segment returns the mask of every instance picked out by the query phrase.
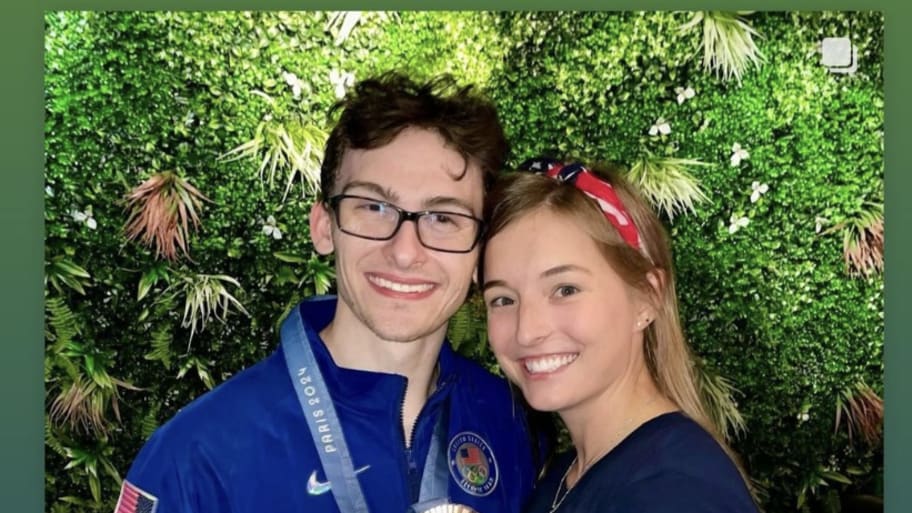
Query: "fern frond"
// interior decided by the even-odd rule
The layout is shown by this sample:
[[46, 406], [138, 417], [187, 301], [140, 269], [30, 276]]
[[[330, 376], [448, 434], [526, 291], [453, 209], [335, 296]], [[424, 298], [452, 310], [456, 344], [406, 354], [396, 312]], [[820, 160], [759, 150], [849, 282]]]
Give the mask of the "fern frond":
[[155, 403], [142, 419], [141, 424], [141, 434], [144, 440], [149, 438], [156, 429], [158, 428], [159, 424], [157, 417], [161, 407], [160, 403]]
[[166, 328], [162, 327], [153, 333], [151, 342], [152, 350], [143, 356], [145, 360], [161, 361], [166, 369], [170, 369], [173, 355], [171, 348], [171, 343], [173, 339], [172, 333]]
[[53, 333], [55, 340], [55, 349], [61, 348], [76, 337], [81, 331], [79, 320], [62, 298], [58, 297], [53, 297], [46, 300], [45, 308], [48, 313], [47, 322], [53, 329]]

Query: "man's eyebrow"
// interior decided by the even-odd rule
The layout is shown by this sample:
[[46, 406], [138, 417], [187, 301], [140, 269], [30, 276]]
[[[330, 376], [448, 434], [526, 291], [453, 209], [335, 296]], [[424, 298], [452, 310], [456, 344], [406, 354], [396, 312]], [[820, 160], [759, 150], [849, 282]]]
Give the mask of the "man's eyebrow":
[[423, 207], [428, 209], [444, 207], [458, 207], [474, 215], [474, 210], [468, 202], [459, 198], [447, 196], [436, 196], [423, 201]]
[[399, 200], [399, 196], [395, 192], [388, 188], [385, 188], [374, 182], [358, 181], [352, 181], [343, 186], [341, 193], [344, 194], [348, 193], [351, 189], [364, 189], [381, 197], [384, 201], [395, 202]]
[[[392, 203], [396, 203], [400, 201], [400, 197], [397, 193], [374, 182], [358, 181], [352, 181], [342, 187], [341, 194], [346, 194], [353, 190], [364, 190], [377, 195], [383, 200]], [[469, 202], [459, 198], [448, 196], [439, 195], [430, 198], [423, 201], [421, 209], [432, 209], [446, 207], [457, 207], [472, 215], [476, 215]]]

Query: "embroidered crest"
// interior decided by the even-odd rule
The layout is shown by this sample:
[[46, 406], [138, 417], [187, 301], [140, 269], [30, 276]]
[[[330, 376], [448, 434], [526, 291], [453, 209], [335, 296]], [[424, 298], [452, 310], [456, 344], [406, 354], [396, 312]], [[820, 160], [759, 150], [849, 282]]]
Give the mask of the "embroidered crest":
[[129, 482], [124, 480], [116, 508], [114, 513], [156, 513], [158, 499], [154, 496]]
[[477, 434], [470, 432], [462, 432], [453, 437], [449, 444], [448, 451], [450, 472], [453, 478], [464, 491], [474, 496], [485, 496], [490, 494], [497, 485], [499, 475], [496, 460], [488, 443]]

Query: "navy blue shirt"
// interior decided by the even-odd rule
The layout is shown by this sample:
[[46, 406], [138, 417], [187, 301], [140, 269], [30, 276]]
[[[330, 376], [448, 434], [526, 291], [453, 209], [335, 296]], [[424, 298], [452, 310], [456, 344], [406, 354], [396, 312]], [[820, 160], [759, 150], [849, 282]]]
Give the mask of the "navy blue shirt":
[[573, 450], [558, 457], [531, 498], [525, 513], [635, 513], [757, 513], [757, 509], [736, 467], [716, 441], [694, 421], [679, 412], [662, 414], [644, 423], [589, 469], [569, 492], [556, 510], [551, 509], [565, 491], [562, 480], [575, 455]]
[[[331, 321], [337, 301], [332, 296], [303, 301], [299, 306], [317, 362], [329, 389], [370, 511], [403, 513], [416, 501], [422, 472], [438, 416], [448, 407], [446, 445], [449, 468], [448, 488], [451, 502], [466, 504], [485, 513], [518, 513], [535, 481], [535, 466], [525, 417], [505, 381], [456, 353], [445, 342], [439, 356], [440, 371], [436, 389], [421, 411], [416, 422], [411, 446], [407, 449], [400, 416], [407, 382], [404, 376], [339, 368], [317, 334]], [[191, 403], [156, 431], [137, 456], [127, 476], [120, 501], [153, 505], [156, 513], [269, 513], [338, 512], [326, 478], [280, 349]]]

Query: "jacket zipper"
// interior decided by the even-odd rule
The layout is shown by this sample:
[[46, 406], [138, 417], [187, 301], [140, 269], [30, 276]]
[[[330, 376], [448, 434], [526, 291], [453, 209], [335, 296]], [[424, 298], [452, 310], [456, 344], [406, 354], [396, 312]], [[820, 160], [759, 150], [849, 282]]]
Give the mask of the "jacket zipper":
[[[414, 436], [422, 416], [431, 403], [433, 398], [442, 392], [447, 383], [443, 381], [440, 381], [432, 394], [428, 398], [425, 404], [421, 409], [407, 437], [405, 436], [404, 419], [405, 394], [407, 390], [407, 382], [402, 391], [399, 414], [399, 426], [398, 430], [402, 438], [407, 471], [407, 475], [408, 497], [410, 501], [409, 506], [416, 503], [420, 497], [421, 480], [421, 476], [418, 471], [418, 463], [415, 458], [413, 447]], [[429, 450], [435, 450], [432, 446]]]
[[418, 423], [417, 417], [407, 438], [404, 427], [404, 416], [405, 398], [408, 384], [403, 387], [400, 404], [398, 431], [402, 440], [407, 471], [406, 476], [408, 502], [409, 506], [417, 502], [420, 491], [420, 477], [418, 474], [418, 468], [412, 448], [412, 443], [415, 429]]

